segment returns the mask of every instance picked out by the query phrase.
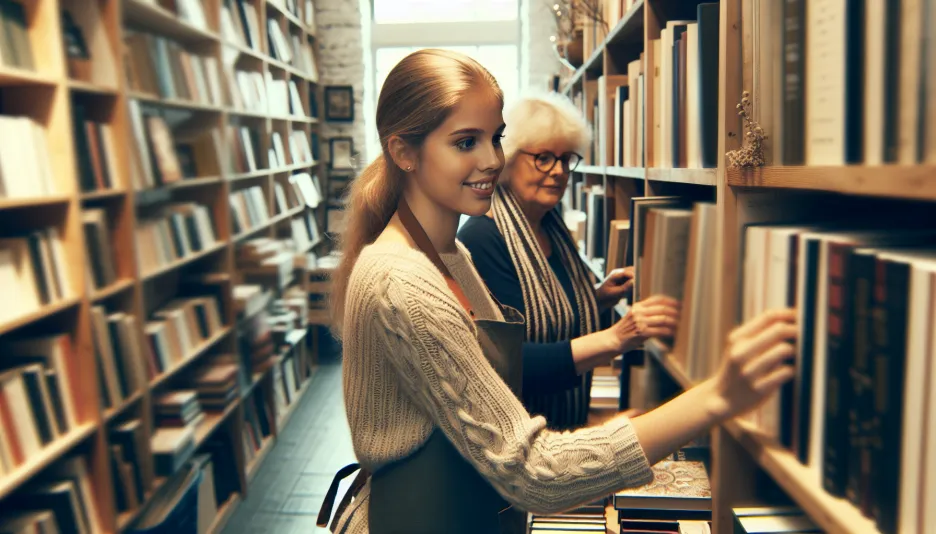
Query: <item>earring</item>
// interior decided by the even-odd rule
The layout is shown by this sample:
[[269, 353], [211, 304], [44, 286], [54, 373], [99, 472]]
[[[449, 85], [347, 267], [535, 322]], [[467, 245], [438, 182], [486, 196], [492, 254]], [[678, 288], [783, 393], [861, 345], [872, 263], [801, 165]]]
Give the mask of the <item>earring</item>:
[[409, 172], [413, 169], [412, 168], [411, 166], [407, 166], [405, 170], [408, 172]]

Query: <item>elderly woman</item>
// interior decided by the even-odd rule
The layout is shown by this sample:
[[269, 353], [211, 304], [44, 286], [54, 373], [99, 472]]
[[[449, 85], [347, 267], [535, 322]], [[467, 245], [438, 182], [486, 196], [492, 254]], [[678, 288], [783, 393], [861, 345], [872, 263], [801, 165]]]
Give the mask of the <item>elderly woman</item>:
[[522, 400], [530, 413], [544, 415], [551, 428], [570, 429], [586, 424], [592, 368], [608, 363], [616, 355], [639, 347], [646, 338], [673, 336], [678, 320], [678, 303], [668, 297], [654, 296], [633, 305], [626, 316], [607, 328], [601, 328], [600, 315], [615, 305], [632, 285], [630, 269], [614, 270], [599, 286], [579, 255], [573, 239], [556, 209], [568, 184], [570, 173], [582, 159], [579, 154], [591, 143], [589, 126], [571, 101], [555, 92], [523, 98], [512, 107], [506, 118], [507, 129], [503, 142], [506, 164], [494, 194], [490, 212], [466, 220], [457, 236], [468, 249], [479, 274], [498, 301], [519, 311], [526, 317], [526, 336], [522, 351], [523, 367]]

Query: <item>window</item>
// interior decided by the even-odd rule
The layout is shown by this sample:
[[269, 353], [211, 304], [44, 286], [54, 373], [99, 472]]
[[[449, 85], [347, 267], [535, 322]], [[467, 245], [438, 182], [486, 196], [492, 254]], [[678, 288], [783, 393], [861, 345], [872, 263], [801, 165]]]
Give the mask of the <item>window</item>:
[[472, 22], [514, 20], [517, 18], [518, 6], [517, 0], [373, 0], [373, 23], [378, 24], [460, 22]]

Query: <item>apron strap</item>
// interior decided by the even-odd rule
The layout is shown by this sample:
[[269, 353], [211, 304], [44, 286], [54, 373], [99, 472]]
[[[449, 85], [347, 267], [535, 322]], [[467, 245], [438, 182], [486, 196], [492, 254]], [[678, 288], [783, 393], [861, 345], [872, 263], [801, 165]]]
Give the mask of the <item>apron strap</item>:
[[349, 476], [356, 471], [359, 471], [350, 487], [344, 495], [336, 510], [335, 517], [340, 518], [352, 499], [363, 487], [369, 475], [368, 471], [360, 466], [358, 463], [353, 463], [344, 467], [337, 472], [331, 484], [328, 489], [320, 509], [317, 519], [316, 525], [320, 527], [326, 527], [332, 514], [332, 510], [339, 486], [341, 481]]
[[458, 283], [451, 274], [449, 270], [442, 260], [422, 226], [412, 212], [405, 199], [401, 198], [397, 212], [401, 222], [412, 238], [417, 247], [424, 253], [442, 274], [447, 284], [469, 316], [473, 319], [475, 315], [471, 304]]

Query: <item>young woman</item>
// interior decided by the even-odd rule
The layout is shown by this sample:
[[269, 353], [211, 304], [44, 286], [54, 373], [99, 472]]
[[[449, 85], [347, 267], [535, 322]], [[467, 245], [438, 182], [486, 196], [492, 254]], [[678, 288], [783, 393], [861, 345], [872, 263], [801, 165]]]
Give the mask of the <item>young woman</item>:
[[[460, 214], [481, 215], [489, 211], [495, 180], [504, 166], [502, 94], [491, 74], [467, 56], [439, 50], [420, 50], [403, 59], [389, 74], [378, 100], [377, 125], [383, 152], [352, 185], [343, 240], [343, 259], [333, 279], [334, 316], [343, 344], [343, 390], [355, 452], [363, 468], [336, 517], [337, 533], [458, 533], [523, 532], [510, 506], [539, 513], [555, 512], [600, 498], [623, 487], [647, 484], [653, 475], [650, 466], [695, 436], [728, 417], [750, 409], [793, 374], [787, 363], [795, 330], [792, 311], [767, 313], [732, 333], [721, 373], [658, 409], [631, 420], [621, 415], [602, 425], [564, 433], [547, 430], [543, 417], [531, 417], [517, 398], [521, 380], [517, 364], [524, 331], [522, 316], [491, 299], [465, 251], [455, 240]], [[328, 520], [335, 484], [319, 517]], [[350, 465], [336, 479], [356, 469]]]
[[465, 245], [484, 283], [501, 303], [516, 308], [526, 319], [525, 342], [523, 346], [523, 403], [530, 413], [546, 416], [549, 427], [560, 430], [581, 427], [588, 419], [592, 368], [609, 363], [614, 356], [639, 347], [649, 337], [673, 337], [678, 321], [678, 302], [665, 296], [653, 296], [632, 306], [628, 314], [613, 324], [601, 324], [602, 313], [613, 307], [630, 287], [631, 270], [615, 269], [599, 287], [595, 288], [596, 279], [580, 257], [577, 246], [556, 209], [566, 190], [570, 175], [591, 140], [591, 131], [581, 113], [567, 97], [554, 93], [524, 95], [508, 113], [509, 135], [504, 141], [505, 167], [494, 193], [491, 210], [485, 215], [472, 217], [458, 230], [458, 240]]

